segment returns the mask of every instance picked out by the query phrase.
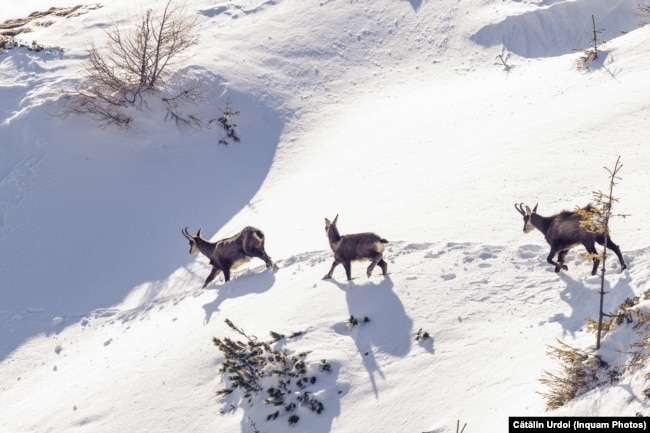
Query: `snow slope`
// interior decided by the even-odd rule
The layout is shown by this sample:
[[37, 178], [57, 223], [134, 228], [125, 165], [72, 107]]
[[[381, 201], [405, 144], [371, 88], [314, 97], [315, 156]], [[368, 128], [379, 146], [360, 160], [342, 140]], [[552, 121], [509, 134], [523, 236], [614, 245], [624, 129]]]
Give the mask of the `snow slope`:
[[[609, 259], [607, 310], [648, 289], [648, 244], [643, 228], [650, 209], [647, 204], [650, 152], [645, 144], [649, 113], [647, 73], [650, 29], [636, 13], [637, 1], [352, 1], [190, 1], [187, 8], [199, 15], [201, 41], [174, 80], [198, 80], [208, 89], [206, 115], [229, 99], [242, 114], [236, 119], [242, 143], [221, 147], [217, 130], [177, 131], [158, 106], [140, 116], [131, 130], [97, 129], [88, 118], [54, 118], [61, 87], [75, 83], [88, 38], [100, 41], [107, 24], [125, 22], [161, 2], [114, 0], [85, 6], [77, 16], [51, 18], [52, 25], [31, 25], [32, 32], [18, 37], [53, 48], [38, 53], [19, 48], [0, 55], [0, 431], [255, 431], [288, 431], [287, 415], [265, 422], [271, 409], [262, 405], [230, 407], [214, 393], [224, 385], [217, 369], [222, 359], [211, 337], [237, 336], [223, 321], [228, 318], [251, 334], [305, 332], [300, 338], [280, 343], [292, 352], [310, 351], [309, 361], [330, 360], [334, 370], [312, 388], [326, 406], [320, 416], [300, 407], [301, 422], [290, 428], [313, 432], [376, 431], [455, 431], [456, 420], [468, 423], [468, 431], [504, 431], [508, 416], [543, 413], [541, 370], [554, 367], [545, 350], [558, 339], [588, 347], [595, 338], [583, 331], [584, 318], [597, 316], [596, 280], [578, 249], [569, 254], [569, 272], [556, 275], [545, 261], [548, 250], [540, 232], [525, 236], [513, 203], [538, 204], [545, 216], [589, 201], [593, 191], [607, 187], [606, 167], [623, 158], [618, 210], [631, 216], [613, 221], [613, 238], [622, 248], [630, 270], [619, 274], [616, 261]], [[236, 272], [234, 280], [199, 289], [209, 270], [206, 259], [189, 257], [181, 229], [188, 226], [218, 239], [233, 234], [247, 224], [265, 230], [267, 251], [281, 268], [270, 273], [257, 260]], [[342, 233], [372, 230], [389, 239], [389, 276], [366, 279], [362, 265], [353, 266], [354, 280], [347, 284], [340, 268], [331, 281], [321, 281], [331, 262], [322, 221], [338, 214]], [[593, 405], [593, 395], [572, 407], [580, 414], [630, 414], [648, 409], [642, 398], [629, 402], [614, 386], [612, 402]], [[588, 71], [577, 71], [573, 49], [588, 47], [592, 13], [607, 42]], [[0, 20], [21, 17], [45, 7], [32, 0], [0, 9]], [[345, 324], [350, 315], [371, 320], [350, 330]], [[419, 329], [430, 332], [432, 340], [415, 341]]]

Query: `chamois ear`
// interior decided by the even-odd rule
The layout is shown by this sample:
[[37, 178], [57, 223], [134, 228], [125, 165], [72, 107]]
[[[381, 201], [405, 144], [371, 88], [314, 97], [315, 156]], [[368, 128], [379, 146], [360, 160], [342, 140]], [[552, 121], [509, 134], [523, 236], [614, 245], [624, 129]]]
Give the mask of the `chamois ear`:
[[538, 205], [538, 203], [536, 203], [535, 207], [534, 207], [532, 212], [535, 213], [536, 213]]
[[337, 220], [339, 215], [337, 214], [335, 218], [332, 223], [334, 225], [338, 224], [337, 223]]
[[196, 235], [194, 236], [196, 237], [200, 237], [201, 235], [201, 228], [199, 228]]

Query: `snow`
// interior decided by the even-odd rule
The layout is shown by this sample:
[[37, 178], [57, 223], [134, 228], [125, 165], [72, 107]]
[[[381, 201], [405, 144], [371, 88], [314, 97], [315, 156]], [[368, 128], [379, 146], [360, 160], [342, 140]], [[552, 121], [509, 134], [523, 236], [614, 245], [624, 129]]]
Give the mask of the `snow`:
[[[612, 220], [612, 237], [621, 247], [629, 269], [622, 273], [614, 255], [608, 255], [606, 311], [647, 290], [649, 245], [643, 227], [650, 216], [649, 149], [645, 142], [650, 115], [648, 70], [650, 28], [637, 13], [638, 0], [392, 1], [192, 0], [186, 6], [198, 16], [200, 41], [173, 79], [201, 83], [208, 99], [200, 108], [207, 119], [229, 100], [241, 114], [235, 119], [242, 142], [222, 146], [217, 128], [181, 131], [165, 119], [161, 106], [139, 114], [132, 129], [98, 128], [90, 118], [56, 118], [61, 88], [76, 83], [89, 39], [100, 42], [108, 25], [127, 22], [162, 1], [87, 3], [77, 16], [50, 18], [52, 25], [35, 25], [18, 39], [52, 48], [37, 52], [14, 48], [0, 55], [0, 431], [11, 433], [61, 431], [253, 432], [255, 426], [263, 432], [454, 431], [458, 420], [470, 431], [504, 431], [508, 415], [545, 415], [541, 373], [556, 366], [545, 352], [557, 339], [585, 349], [595, 345], [595, 336], [585, 331], [585, 317], [597, 318], [599, 281], [579, 247], [568, 254], [569, 271], [556, 274], [546, 260], [549, 248], [539, 232], [526, 235], [513, 203], [539, 204], [539, 214], [548, 215], [583, 205], [608, 185], [607, 170], [620, 154], [624, 167], [615, 190], [617, 211], [631, 216]], [[300, 408], [301, 421], [288, 428], [288, 415], [266, 422], [273, 409], [260, 404], [231, 407], [215, 393], [225, 385], [218, 369], [223, 358], [211, 338], [240, 337], [223, 322], [226, 318], [262, 340], [270, 331], [305, 334], [280, 343], [291, 352], [309, 351], [310, 363], [327, 359], [334, 368], [313, 386], [326, 407], [320, 416]], [[234, 272], [233, 280], [200, 288], [209, 271], [208, 259], [191, 257], [181, 231], [186, 226], [215, 240], [234, 234], [248, 224], [264, 230], [267, 251], [280, 267], [273, 273], [256, 259]], [[323, 221], [338, 214], [341, 233], [373, 231], [388, 239], [389, 275], [366, 278], [363, 264], [354, 263], [351, 283], [339, 266], [332, 280], [322, 281], [332, 261]], [[591, 391], [554, 414], [631, 415], [649, 410], [642, 373], [625, 375], [619, 384]], [[606, 44], [588, 70], [576, 69], [577, 51], [589, 47], [592, 14]], [[0, 5], [0, 21], [26, 16], [33, 11], [79, 4], [68, 0], [45, 6], [35, 0]], [[634, 338], [634, 332], [623, 330], [608, 335], [599, 354], [613, 362], [625, 362], [620, 354]], [[370, 320], [351, 329], [345, 325], [350, 315]], [[414, 338], [421, 328], [433, 338], [419, 342]]]

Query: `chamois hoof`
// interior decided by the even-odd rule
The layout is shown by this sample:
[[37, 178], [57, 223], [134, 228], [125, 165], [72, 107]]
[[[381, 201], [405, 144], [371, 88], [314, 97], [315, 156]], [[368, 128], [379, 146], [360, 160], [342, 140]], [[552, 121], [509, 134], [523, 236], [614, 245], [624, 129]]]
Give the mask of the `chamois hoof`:
[[326, 275], [321, 279], [324, 280], [331, 279], [331, 275]]

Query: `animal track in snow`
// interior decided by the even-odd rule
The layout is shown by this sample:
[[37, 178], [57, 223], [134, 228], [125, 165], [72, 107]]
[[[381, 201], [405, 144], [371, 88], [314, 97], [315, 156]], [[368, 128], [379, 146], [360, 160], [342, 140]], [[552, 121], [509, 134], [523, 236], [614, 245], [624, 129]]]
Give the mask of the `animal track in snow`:
[[523, 259], [528, 259], [533, 258], [539, 256], [540, 252], [542, 251], [542, 247], [538, 245], [528, 244], [520, 247], [518, 251], [519, 251], [519, 257]]
[[281, 1], [277, 0], [267, 0], [260, 2], [256, 1], [240, 2], [240, 4], [234, 5], [230, 2], [225, 3], [206, 9], [200, 11], [201, 14], [211, 18], [222, 15], [235, 19], [239, 18], [241, 14], [248, 15], [260, 12], [270, 7], [277, 5]]
[[420, 251], [425, 250], [431, 247], [432, 243], [409, 243], [402, 248], [405, 250], [416, 250]]
[[[23, 198], [26, 190], [30, 187], [32, 175], [33, 177], [37, 166], [43, 159], [48, 154], [40, 147], [39, 143], [35, 143], [33, 154], [18, 160], [10, 157], [4, 161], [0, 161], [0, 228], [4, 225], [5, 214], [9, 209], [18, 205]], [[16, 157], [21, 158], [17, 154]]]

